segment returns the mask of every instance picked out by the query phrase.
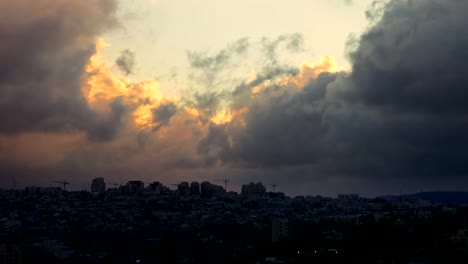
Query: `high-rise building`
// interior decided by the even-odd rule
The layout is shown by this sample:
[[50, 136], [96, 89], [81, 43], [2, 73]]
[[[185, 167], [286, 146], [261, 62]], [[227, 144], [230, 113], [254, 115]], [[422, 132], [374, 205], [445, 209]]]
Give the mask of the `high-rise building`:
[[105, 182], [103, 178], [101, 177], [100, 177], [92, 180], [91, 187], [91, 192], [94, 193], [98, 193], [105, 192], [106, 188]]
[[254, 183], [252, 182], [246, 185], [242, 185], [241, 193], [244, 195], [249, 196], [256, 196], [265, 195], [266, 193], [266, 187], [260, 182]]
[[170, 189], [162, 184], [163, 183], [158, 182], [154, 182], [150, 184], [149, 184], [145, 191], [147, 191], [151, 192], [155, 194], [164, 194], [171, 193]]
[[190, 191], [188, 182], [182, 182], [176, 187], [178, 187], [177, 190], [178, 194], [182, 196], [188, 196], [190, 193]]
[[200, 184], [197, 182], [192, 182], [190, 185], [190, 189], [191, 195], [200, 195]]
[[143, 192], [144, 190], [144, 183], [141, 181], [131, 181], [127, 182], [126, 186], [125, 186], [128, 191], [131, 192]]
[[224, 194], [225, 192], [224, 188], [222, 186], [211, 184], [210, 182], [206, 181], [201, 183], [201, 195], [205, 197], [211, 197], [209, 196]]

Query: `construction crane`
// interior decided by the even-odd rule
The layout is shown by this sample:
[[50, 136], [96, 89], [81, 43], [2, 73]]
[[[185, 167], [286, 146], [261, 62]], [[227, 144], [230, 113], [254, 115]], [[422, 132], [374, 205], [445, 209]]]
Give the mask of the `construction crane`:
[[276, 186], [278, 185], [274, 184], [270, 184], [271, 187], [272, 185], [273, 191], [274, 192], [276, 192]]
[[224, 188], [227, 193], [227, 183], [231, 182], [230, 181], [229, 179], [218, 179], [214, 181], [220, 182], [224, 182]]
[[66, 185], [70, 184], [69, 183], [68, 181], [52, 181], [55, 183], [63, 184], [63, 191], [66, 191]]
[[122, 184], [117, 183], [110, 183], [108, 184], [113, 185], [116, 190], [118, 188], [116, 187]]

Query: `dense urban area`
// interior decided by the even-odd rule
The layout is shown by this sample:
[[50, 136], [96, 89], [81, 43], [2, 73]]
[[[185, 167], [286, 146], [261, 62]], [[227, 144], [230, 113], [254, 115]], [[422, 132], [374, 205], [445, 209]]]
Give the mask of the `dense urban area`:
[[131, 181], [124, 185], [107, 188], [103, 178], [96, 178], [92, 182], [90, 191], [66, 191], [67, 182], [60, 182], [64, 186], [47, 188], [31, 187], [21, 190], [0, 190], [0, 263], [465, 263], [468, 258], [468, 208], [460, 204], [413, 199], [405, 197], [363, 198], [356, 194], [342, 194], [335, 198], [316, 196], [289, 197], [274, 189], [268, 193], [263, 183], [250, 183], [242, 186], [241, 193], [226, 192], [226, 187], [206, 182], [179, 183], [174, 191], [158, 182], [146, 185], [139, 181]]

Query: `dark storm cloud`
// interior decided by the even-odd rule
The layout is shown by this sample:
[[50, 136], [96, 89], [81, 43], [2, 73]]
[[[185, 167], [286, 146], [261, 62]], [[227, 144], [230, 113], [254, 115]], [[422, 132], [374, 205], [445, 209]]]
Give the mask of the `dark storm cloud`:
[[347, 167], [351, 166], [363, 174], [379, 173], [397, 176], [438, 177], [467, 175], [468, 167], [463, 161], [468, 157], [467, 145], [468, 139], [468, 106], [464, 100], [468, 95], [466, 70], [468, 69], [468, 29], [464, 26], [468, 21], [465, 13], [468, 9], [468, 4], [464, 1], [433, 1], [393, 1], [388, 4], [379, 23], [361, 37], [358, 49], [351, 55], [353, 71], [345, 86], [338, 93], [349, 105], [345, 111], [329, 109], [330, 123], [337, 128], [332, 141], [347, 144], [342, 149], [344, 155], [350, 157]]
[[[326, 87], [336, 79], [337, 75], [324, 73], [320, 75], [317, 79], [313, 80], [299, 92], [294, 87], [271, 86], [262, 91], [260, 95], [253, 96], [244, 96], [243, 105], [248, 107], [248, 111], [243, 118], [244, 123], [240, 129], [235, 122], [218, 128], [211, 128], [208, 137], [202, 142], [199, 150], [212, 156], [217, 156], [224, 158], [223, 162], [230, 162], [252, 166], [272, 166], [293, 165], [317, 162], [323, 150], [321, 142], [327, 131], [327, 127], [322, 121], [322, 114], [326, 106], [323, 101], [326, 93]], [[234, 144], [227, 144], [230, 140]], [[248, 102], [246, 98], [251, 98]]]
[[116, 4], [114, 0], [71, 1], [59, 2], [50, 0], [42, 1], [18, 0], [19, 1], [0, 1], [0, 57], [0, 123], [0, 133], [11, 133], [34, 131], [50, 131], [93, 130], [96, 123], [112, 123], [114, 120], [95, 120], [94, 113], [88, 108], [81, 91], [81, 84], [85, 66], [95, 49], [95, 40], [102, 32], [118, 25], [114, 15]]
[[135, 63], [135, 53], [127, 49], [121, 52], [121, 55], [117, 58], [115, 62], [118, 68], [126, 75], [133, 74], [133, 70]]
[[[468, 157], [468, 105], [465, 101], [468, 96], [468, 50], [468, 18], [465, 14], [468, 10], [468, 2], [462, 1], [431, 0], [427, 1], [392, 1], [386, 5], [380, 20], [359, 39], [359, 44], [350, 55], [353, 69], [352, 73], [322, 74], [308, 83], [303, 89], [294, 89], [287, 85], [272, 85], [258, 94], [246, 96], [242, 103], [248, 110], [246, 114], [224, 125], [211, 128], [208, 135], [200, 144], [199, 151], [206, 154], [211, 162], [217, 157], [225, 164], [232, 166], [292, 166], [314, 164], [316, 173], [343, 175], [351, 178], [384, 179], [397, 178], [426, 179], [454, 179], [468, 174], [468, 165], [465, 161]], [[271, 45], [270, 52], [274, 55], [275, 45]], [[377, 0], [374, 6], [377, 14], [379, 10]]]
[[427, 114], [455, 113], [460, 114], [466, 112], [468, 105], [464, 102], [468, 92], [466, 85], [468, 78], [466, 74], [468, 53], [468, 29], [464, 26], [468, 20], [464, 14], [468, 9], [468, 3], [461, 1], [432, 1], [425, 2], [409, 1], [394, 1], [389, 4], [381, 22], [361, 37], [360, 46], [356, 52], [352, 54], [353, 70], [351, 78], [353, 86], [347, 93], [350, 98], [372, 106], [385, 107], [400, 111], [415, 111]]

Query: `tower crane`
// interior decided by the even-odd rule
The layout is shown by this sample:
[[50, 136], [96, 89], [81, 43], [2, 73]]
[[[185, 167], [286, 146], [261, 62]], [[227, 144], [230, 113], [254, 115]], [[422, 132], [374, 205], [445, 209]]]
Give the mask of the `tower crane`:
[[272, 185], [273, 191], [273, 192], [277, 192], [276, 191], [277, 184], [270, 184], [271, 187]]
[[224, 188], [227, 193], [227, 183], [231, 182], [230, 181], [229, 179], [218, 179], [214, 181], [220, 182], [224, 182]]
[[69, 183], [68, 181], [52, 181], [55, 183], [63, 184], [63, 191], [66, 191], [66, 185], [70, 184]]
[[118, 188], [116, 187], [122, 184], [117, 183], [110, 183], [108, 184], [113, 185], [116, 190]]

